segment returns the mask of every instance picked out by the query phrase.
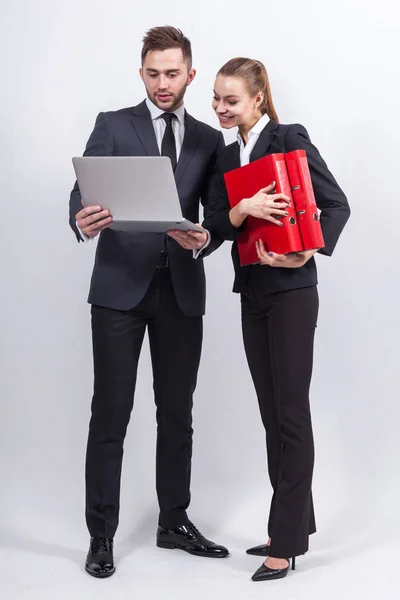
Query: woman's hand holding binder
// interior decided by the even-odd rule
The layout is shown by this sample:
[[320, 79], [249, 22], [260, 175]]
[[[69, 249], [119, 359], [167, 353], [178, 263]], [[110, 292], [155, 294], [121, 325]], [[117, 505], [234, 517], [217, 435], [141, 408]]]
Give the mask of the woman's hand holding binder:
[[281, 193], [272, 193], [276, 185], [274, 181], [266, 187], [261, 189], [252, 197], [242, 199], [237, 206], [232, 209], [231, 212], [237, 212], [237, 218], [233, 221], [231, 216], [231, 221], [236, 227], [240, 226], [247, 216], [251, 216], [267, 220], [279, 226], [283, 223], [273, 216], [288, 216], [286, 209], [291, 200], [289, 197]]
[[317, 251], [317, 249], [303, 251], [284, 254], [279, 254], [267, 251], [264, 243], [261, 239], [255, 243], [258, 256], [261, 264], [265, 266], [287, 268], [301, 268]]

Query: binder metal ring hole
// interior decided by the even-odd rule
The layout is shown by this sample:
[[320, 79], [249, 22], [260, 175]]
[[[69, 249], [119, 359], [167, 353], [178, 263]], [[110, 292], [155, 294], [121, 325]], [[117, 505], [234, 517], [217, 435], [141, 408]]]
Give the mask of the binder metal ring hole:
[[289, 219], [289, 223], [292, 225], [295, 225], [296, 223], [296, 219], [294, 217], [290, 217]]
[[319, 217], [320, 216], [316, 213], [313, 213], [313, 219], [316, 221], [318, 221]]
[[300, 185], [297, 185], [290, 188], [292, 189], [290, 190], [295, 191], [300, 189]]

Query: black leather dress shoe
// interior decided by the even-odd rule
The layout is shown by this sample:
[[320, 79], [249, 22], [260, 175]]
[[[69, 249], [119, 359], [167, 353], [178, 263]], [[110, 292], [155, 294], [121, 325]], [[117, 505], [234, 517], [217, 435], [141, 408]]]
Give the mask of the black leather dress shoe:
[[269, 545], [265, 544], [257, 546], [253, 547], [252, 547], [246, 550], [246, 553], [250, 555], [261, 556], [268, 556], [269, 552]]
[[[286, 577], [289, 571], [290, 565], [290, 560], [287, 559], [288, 563], [287, 567], [279, 569], [273, 569], [268, 567], [263, 563], [256, 572], [252, 575], [252, 581], [261, 581], [274, 580]], [[292, 568], [294, 571], [295, 567], [295, 563], [293, 558]]]
[[214, 558], [220, 558], [229, 556], [229, 552], [226, 547], [218, 545], [204, 537], [193, 524], [189, 522], [188, 524], [182, 525], [174, 529], [166, 529], [159, 526], [157, 532], [157, 546], [161, 548], [174, 549], [181, 549], [193, 555]]
[[94, 577], [101, 578], [105, 578], [113, 575], [115, 571], [113, 555], [113, 540], [109, 538], [94, 537], [91, 538], [89, 550], [86, 560], [85, 567], [86, 572]]

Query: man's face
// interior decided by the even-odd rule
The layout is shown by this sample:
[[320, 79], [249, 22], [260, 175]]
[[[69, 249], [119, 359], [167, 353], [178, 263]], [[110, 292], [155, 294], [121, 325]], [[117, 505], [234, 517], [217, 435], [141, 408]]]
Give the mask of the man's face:
[[188, 66], [183, 57], [181, 48], [174, 48], [161, 51], [153, 51], [148, 53], [145, 58], [142, 67], [139, 72], [142, 79], [145, 85], [147, 94], [150, 100], [163, 111], [171, 112], [177, 109], [182, 104], [184, 95], [187, 87], [191, 83], [194, 78], [196, 73], [194, 69], [188, 70]]

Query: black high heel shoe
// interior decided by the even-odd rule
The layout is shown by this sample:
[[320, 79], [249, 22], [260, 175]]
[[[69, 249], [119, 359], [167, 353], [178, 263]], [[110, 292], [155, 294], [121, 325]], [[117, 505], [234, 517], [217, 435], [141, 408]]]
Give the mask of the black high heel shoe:
[[262, 544], [254, 547], [252, 547], [246, 550], [246, 553], [250, 555], [261, 556], [268, 556], [269, 552], [270, 546], [266, 544]]
[[295, 557], [293, 557], [291, 562], [288, 558], [288, 566], [282, 569], [272, 569], [268, 567], [263, 563], [258, 570], [254, 573], [252, 577], [252, 581], [258, 581], [273, 580], [283, 578], [288, 574], [291, 563], [292, 565], [292, 570], [295, 570]]

